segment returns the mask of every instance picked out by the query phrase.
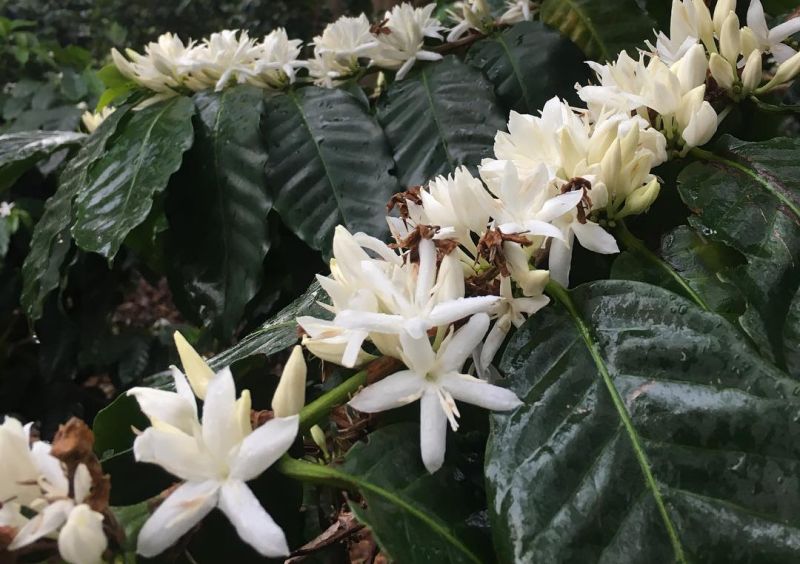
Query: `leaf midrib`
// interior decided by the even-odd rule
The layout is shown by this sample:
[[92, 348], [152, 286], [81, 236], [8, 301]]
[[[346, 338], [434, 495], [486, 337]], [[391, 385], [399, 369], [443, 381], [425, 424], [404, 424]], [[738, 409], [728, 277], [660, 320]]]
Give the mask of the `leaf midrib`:
[[[591, 20], [577, 4], [574, 0], [554, 0], [567, 5], [567, 9], [573, 11], [582, 22], [592, 37], [593, 42], [597, 45], [603, 60], [609, 59], [609, 53], [607, 48], [600, 36]], [[590, 53], [585, 54], [590, 55]]]
[[669, 536], [677, 561], [686, 564], [688, 563], [675, 526], [670, 517], [660, 490], [651, 469], [648, 458], [630, 416], [609, 372], [590, 329], [578, 311], [568, 292], [552, 280], [547, 286], [547, 292], [551, 297], [560, 302], [572, 319], [588, 350], [605, 384], [623, 426], [631, 442], [637, 461], [644, 476], [647, 487], [651, 492]]

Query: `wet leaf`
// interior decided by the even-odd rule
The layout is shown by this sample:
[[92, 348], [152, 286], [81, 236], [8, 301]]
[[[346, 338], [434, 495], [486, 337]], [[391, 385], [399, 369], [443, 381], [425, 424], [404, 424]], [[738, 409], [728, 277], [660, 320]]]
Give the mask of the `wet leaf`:
[[79, 145], [86, 136], [81, 133], [66, 131], [25, 131], [0, 135], [0, 192], [12, 186], [17, 179], [26, 171], [38, 162], [60, 149], [67, 147]]

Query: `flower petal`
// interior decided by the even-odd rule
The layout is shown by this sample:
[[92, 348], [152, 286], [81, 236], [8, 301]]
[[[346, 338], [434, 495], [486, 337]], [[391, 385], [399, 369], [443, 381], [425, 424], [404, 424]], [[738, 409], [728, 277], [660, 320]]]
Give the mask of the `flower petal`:
[[[129, 390], [126, 395], [134, 397], [138, 403], [141, 410], [151, 421], [155, 419], [173, 426], [186, 433], [192, 433], [197, 419], [196, 408], [193, 395], [190, 403], [180, 394], [152, 388], [142, 387], [136, 387]], [[177, 368], [173, 367], [175, 373]]]
[[493, 385], [483, 380], [464, 374], [450, 373], [440, 377], [440, 383], [455, 399], [491, 410], [502, 411], [511, 410], [523, 404], [514, 392], [508, 389]]
[[497, 296], [476, 296], [478, 297], [461, 298], [441, 303], [433, 307], [428, 317], [429, 323], [433, 326], [443, 326], [465, 318], [480, 312], [487, 312], [500, 298]]
[[220, 495], [219, 506], [234, 526], [240, 538], [249, 544], [264, 556], [273, 558], [290, 555], [288, 545], [284, 532], [264, 509], [244, 482], [237, 480], [228, 480], [222, 486]]
[[466, 361], [470, 357], [485, 335], [490, 323], [489, 316], [485, 313], [478, 313], [470, 318], [468, 322], [451, 336], [442, 342], [437, 355], [437, 373], [443, 373], [453, 371], [460, 371]]
[[420, 447], [422, 459], [426, 468], [430, 473], [434, 473], [442, 466], [446, 449], [447, 417], [441, 406], [440, 401], [435, 389], [429, 388], [422, 396], [420, 404]]
[[202, 434], [204, 443], [209, 450], [217, 459], [225, 460], [241, 438], [239, 429], [236, 406], [236, 393], [232, 375], [229, 368], [224, 368], [210, 382], [207, 388], [205, 401], [203, 407], [203, 417]]
[[575, 221], [572, 226], [574, 233], [581, 245], [588, 250], [598, 253], [605, 254], [620, 253], [619, 248], [614, 237], [602, 227], [596, 223], [588, 221], [582, 224], [582, 223]]
[[219, 476], [220, 469], [216, 468], [208, 452], [204, 450], [196, 437], [179, 432], [170, 427], [166, 430], [150, 427], [137, 437], [134, 443], [134, 454], [137, 461], [157, 464], [172, 474], [182, 479], [200, 481]]
[[203, 359], [180, 333], [176, 331], [173, 336], [180, 357], [184, 372], [187, 377], [196, 396], [201, 399], [204, 399], [207, 387], [209, 382], [215, 374]]
[[103, 515], [90, 509], [88, 505], [80, 504], [71, 511], [67, 520], [58, 537], [59, 554], [65, 561], [74, 564], [99, 564], [103, 562], [102, 555], [108, 545], [108, 540], [103, 530]]
[[230, 473], [231, 478], [244, 481], [252, 480], [277, 461], [292, 445], [298, 433], [299, 425], [299, 417], [295, 415], [290, 417], [277, 417], [268, 421], [245, 438], [235, 458], [231, 464]]
[[385, 378], [366, 387], [347, 403], [353, 408], [366, 413], [374, 413], [391, 409], [405, 405], [418, 399], [422, 394], [425, 382], [423, 377], [410, 370], [403, 370], [390, 375]]
[[200, 521], [217, 505], [219, 494], [220, 482], [213, 480], [198, 482], [187, 482], [180, 486], [160, 505], [143, 526], [138, 536], [137, 551], [140, 555], [150, 558], [159, 554], [174, 544], [196, 524]]
[[66, 521], [68, 516], [74, 505], [73, 500], [66, 500], [62, 499], [54, 502], [46, 506], [43, 510], [20, 529], [8, 547], [12, 551], [28, 545], [45, 536], [57, 530]]
[[415, 338], [405, 332], [400, 334], [401, 350], [404, 363], [413, 371], [421, 375], [428, 373], [434, 364], [436, 357], [426, 333], [421, 338]]

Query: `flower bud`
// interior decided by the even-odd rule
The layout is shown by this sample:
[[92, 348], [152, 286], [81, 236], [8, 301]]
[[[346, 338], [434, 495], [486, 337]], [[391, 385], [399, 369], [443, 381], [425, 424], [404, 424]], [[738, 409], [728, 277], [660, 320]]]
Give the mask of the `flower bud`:
[[704, 47], [699, 44], [695, 44], [687, 52], [682, 59], [672, 67], [676, 72], [683, 91], [688, 91], [702, 84], [704, 84], [708, 67], [708, 62]]
[[294, 347], [290, 356], [285, 365], [272, 401], [272, 408], [276, 417], [287, 417], [298, 414], [305, 404], [305, 396], [307, 369], [303, 354], [303, 349], [299, 345]]
[[660, 185], [657, 178], [653, 178], [648, 184], [635, 190], [626, 198], [624, 206], [616, 218], [623, 218], [629, 215], [639, 214], [648, 211], [650, 207], [659, 195], [660, 189]]
[[753, 50], [750, 54], [744, 67], [741, 78], [743, 86], [743, 94], [748, 94], [754, 91], [759, 85], [762, 79], [763, 74], [762, 63], [762, 53], [758, 50]]
[[724, 21], [720, 33], [720, 54], [732, 65], [736, 65], [740, 51], [740, 31], [738, 18], [734, 12], [730, 12]]
[[730, 64], [721, 56], [716, 53], [712, 53], [709, 62], [709, 69], [714, 79], [720, 87], [726, 90], [731, 90], [736, 79], [736, 77]]
[[325, 433], [319, 425], [315, 425], [311, 427], [310, 432], [312, 438], [314, 442], [320, 449], [322, 453], [324, 458], [329, 458], [329, 453], [327, 447], [327, 441]]
[[695, 147], [700, 146], [708, 142], [716, 132], [718, 125], [718, 118], [714, 109], [707, 101], [703, 101], [691, 117], [689, 122], [682, 134], [687, 147]]
[[712, 44], [714, 40], [713, 36], [714, 26], [710, 12], [704, 0], [693, 0], [693, 5], [695, 12], [697, 25], [697, 29], [699, 37], [704, 44], [708, 45]]
[[174, 334], [174, 339], [182, 365], [185, 374], [190, 384], [195, 395], [201, 400], [205, 398], [207, 388], [210, 381], [214, 376], [214, 373], [204, 360], [180, 333], [176, 331]]
[[240, 397], [236, 402], [236, 413], [242, 437], [249, 435], [252, 431], [251, 415], [252, 403], [250, 391], [245, 389], [241, 393]]
[[88, 505], [82, 504], [75, 507], [70, 513], [58, 537], [58, 546], [61, 557], [70, 564], [96, 564], [102, 562], [102, 554], [106, 550], [108, 543], [107, 537], [103, 531], [103, 515], [90, 509]]
[[800, 71], [800, 52], [798, 52], [778, 66], [778, 67], [774, 76], [767, 84], [756, 90], [757, 94], [768, 92], [776, 87], [793, 79]]
[[745, 58], [749, 57], [752, 52], [756, 50], [760, 50], [760, 43], [754, 32], [748, 27], [746, 26], [740, 29], [740, 50]]
[[735, 12], [736, 6], [736, 0], [718, 0], [713, 13], [713, 20], [714, 28], [717, 33], [720, 33], [725, 20], [731, 12]]

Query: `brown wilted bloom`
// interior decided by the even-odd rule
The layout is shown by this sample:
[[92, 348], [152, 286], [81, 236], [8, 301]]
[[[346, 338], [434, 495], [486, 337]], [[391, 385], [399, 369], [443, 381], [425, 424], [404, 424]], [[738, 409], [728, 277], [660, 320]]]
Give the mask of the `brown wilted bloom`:
[[577, 205], [577, 218], [580, 224], [585, 224], [587, 221], [587, 212], [591, 209], [592, 203], [591, 199], [588, 194], [588, 190], [592, 187], [591, 182], [584, 178], [580, 177], [575, 177], [565, 184], [561, 189], [562, 194], [573, 191], [582, 190], [583, 194], [582, 198]]
[[370, 32], [374, 35], [386, 35], [391, 34], [391, 29], [385, 26], [388, 22], [388, 18], [384, 18], [381, 22], [374, 24], [370, 27]]
[[94, 453], [94, 435], [87, 425], [80, 419], [73, 417], [66, 423], [60, 426], [54, 438], [51, 448], [50, 454], [64, 463], [69, 483], [72, 484], [77, 467], [81, 464], [85, 465], [91, 477], [92, 485], [89, 496], [85, 501], [94, 511], [102, 513], [108, 508], [110, 495], [110, 477], [103, 474], [101, 465]]
[[439, 229], [439, 226], [417, 225], [409, 233], [406, 237], [395, 243], [391, 243], [389, 247], [395, 249], [405, 249], [409, 251], [408, 255], [408, 260], [413, 263], [419, 262], [418, 246], [423, 239], [433, 240], [435, 246], [437, 251], [437, 263], [441, 261], [443, 257], [454, 251], [458, 246], [458, 242], [453, 239], [433, 239]]
[[398, 208], [399, 214], [402, 219], [408, 219], [409, 215], [408, 206], [407, 202], [410, 201], [418, 205], [422, 205], [422, 200], [420, 194], [422, 186], [418, 185], [409, 187], [406, 191], [395, 193], [386, 204], [387, 214], [391, 212], [396, 207]]
[[497, 227], [489, 230], [482, 236], [477, 245], [478, 256], [483, 258], [495, 267], [504, 276], [509, 276], [510, 273], [505, 255], [502, 248], [503, 243], [507, 241], [516, 243], [522, 246], [528, 246], [532, 244], [523, 234], [504, 234]]

